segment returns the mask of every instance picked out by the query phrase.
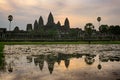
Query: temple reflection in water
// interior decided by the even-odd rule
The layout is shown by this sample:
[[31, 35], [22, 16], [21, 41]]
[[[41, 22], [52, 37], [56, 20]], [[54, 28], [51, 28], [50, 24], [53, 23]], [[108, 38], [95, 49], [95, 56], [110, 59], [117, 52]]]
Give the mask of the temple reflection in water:
[[[83, 58], [85, 63], [88, 65], [90, 65], [94, 64], [95, 60], [95, 57], [98, 55], [84, 54], [76, 54], [78, 53], [74, 54], [68, 54], [58, 53], [58, 55], [52, 54], [53, 53], [46, 55], [41, 54], [43, 55], [39, 55], [27, 56], [26, 60], [27, 58], [28, 62], [28, 63], [35, 62], [33, 63], [37, 66], [38, 64], [41, 71], [42, 71], [44, 67], [44, 64], [46, 61], [48, 69], [51, 75], [54, 69], [54, 64], [57, 63], [59, 64], [57, 65], [60, 65], [62, 60], [63, 62], [64, 60], [64, 64], [66, 68], [69, 68], [70, 62], [70, 60], [74, 59], [72, 58], [80, 59], [78, 58]], [[99, 61], [98, 66], [96, 66], [100, 71], [102, 69], [102, 65], [101, 62], [105, 62], [112, 61], [110, 62], [115, 61], [120, 61], [120, 58], [118, 57], [113, 56], [109, 56], [99, 55]]]
[[[120, 45], [96, 45], [86, 45], [88, 44], [80, 45], [66, 45], [60, 44], [58, 45], [9, 45], [5, 45], [4, 53], [5, 55], [3, 58], [3, 63], [0, 69], [0, 79], [3, 80], [47, 80], [51, 79], [52, 80], [98, 80], [96, 79], [105, 80], [116, 80], [120, 79], [120, 53], [119, 55], [120, 49]], [[7, 79], [10, 77], [11, 75], [11, 79]]]

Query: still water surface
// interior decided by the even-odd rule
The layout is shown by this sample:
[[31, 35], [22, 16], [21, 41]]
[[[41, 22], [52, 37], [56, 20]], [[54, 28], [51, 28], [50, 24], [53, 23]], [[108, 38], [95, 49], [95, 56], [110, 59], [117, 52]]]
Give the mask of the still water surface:
[[120, 80], [120, 45], [90, 45], [84, 44], [86, 45], [81, 44], [83, 45], [5, 45], [4, 51], [5, 55], [5, 62], [6, 64], [4, 70], [0, 72], [0, 80]]

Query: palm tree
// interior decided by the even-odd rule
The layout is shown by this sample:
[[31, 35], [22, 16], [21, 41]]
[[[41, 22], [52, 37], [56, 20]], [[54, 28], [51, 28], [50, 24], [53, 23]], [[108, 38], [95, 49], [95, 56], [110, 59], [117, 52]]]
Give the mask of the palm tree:
[[97, 21], [99, 22], [99, 27], [100, 25], [101, 17], [97, 17]]
[[10, 16], [9, 14], [8, 19], [10, 21], [9, 28], [9, 32], [11, 29], [11, 21], [13, 20], [13, 16], [11, 14]]
[[90, 43], [90, 39], [93, 31], [94, 29], [94, 25], [92, 23], [88, 23], [84, 26], [86, 27], [84, 28], [87, 35], [88, 35], [89, 39], [89, 43]]

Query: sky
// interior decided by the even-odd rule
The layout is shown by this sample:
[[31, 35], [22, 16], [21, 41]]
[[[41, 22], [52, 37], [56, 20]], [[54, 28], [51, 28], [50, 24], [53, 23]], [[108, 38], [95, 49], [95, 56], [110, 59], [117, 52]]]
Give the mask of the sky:
[[98, 16], [102, 18], [101, 24], [116, 25], [120, 25], [120, 8], [119, 3], [120, 5], [120, 0], [0, 0], [0, 28], [7, 28], [8, 30], [9, 26], [8, 15], [13, 15], [12, 28], [13, 30], [15, 26], [21, 27], [20, 28], [21, 30], [25, 30], [26, 29], [26, 25], [29, 23], [33, 24], [36, 19], [38, 20], [40, 16], [42, 16], [44, 20], [44, 24], [48, 23], [47, 22], [47, 19], [50, 12], [52, 12], [54, 18], [56, 24], [59, 20], [63, 26], [64, 22], [64, 21], [67, 16], [70, 22], [70, 27], [73, 28], [80, 28], [84, 29], [85, 24], [88, 23], [92, 23], [94, 24], [96, 29], [98, 28], [98, 23], [96, 19]]

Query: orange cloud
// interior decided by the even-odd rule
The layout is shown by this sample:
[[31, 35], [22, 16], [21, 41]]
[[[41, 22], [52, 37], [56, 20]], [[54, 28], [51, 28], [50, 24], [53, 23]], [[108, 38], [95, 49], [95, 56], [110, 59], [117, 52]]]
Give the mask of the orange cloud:
[[[77, 70], [78, 69], [79, 70], [86, 66], [85, 62], [81, 59], [73, 59], [69, 61], [71, 62], [70, 63], [68, 69], [73, 70]], [[57, 67], [59, 71], [64, 72], [66, 71], [64, 70], [67, 70], [65, 66], [65, 62], [63, 61], [62, 60], [59, 66], [57, 66]]]
[[34, 6], [38, 4], [39, 3], [35, 0], [12, 0], [12, 3], [15, 5], [17, 5], [21, 7], [25, 7], [24, 8], [28, 6]]
[[[98, 22], [96, 20], [96, 16], [95, 18], [93, 17], [94, 18], [91, 17], [83, 16], [71, 14], [66, 14], [65, 13], [55, 16], [55, 20], [57, 24], [57, 21], [60, 21], [63, 26], [66, 16], [67, 18], [68, 16], [68, 20], [69, 18], [71, 28], [80, 28], [84, 29], [85, 24], [91, 22], [92, 24], [92, 21], [94, 25], [94, 22]], [[82, 25], [82, 26], [81, 27], [81, 25]]]
[[9, 4], [6, 0], [0, 0], [0, 10], [3, 11], [8, 11], [13, 10], [12, 6], [10, 5]]

